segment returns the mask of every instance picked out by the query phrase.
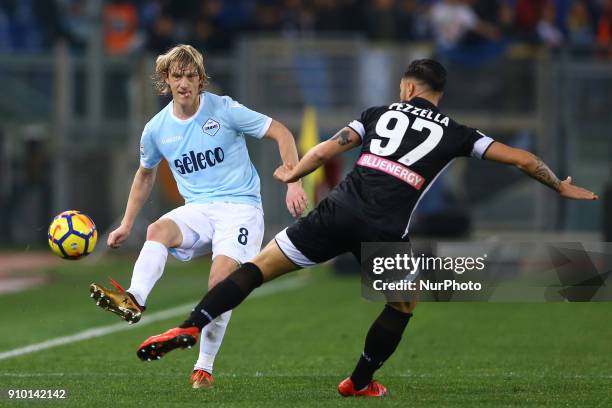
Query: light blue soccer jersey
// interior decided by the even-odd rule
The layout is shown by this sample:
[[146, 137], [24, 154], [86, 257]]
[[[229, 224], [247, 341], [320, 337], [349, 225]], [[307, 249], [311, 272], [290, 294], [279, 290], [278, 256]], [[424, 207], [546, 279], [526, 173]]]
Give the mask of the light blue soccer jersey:
[[158, 165], [162, 158], [166, 159], [177, 183], [179, 191], [187, 203], [201, 203], [222, 202], [243, 203], [261, 206], [260, 181], [255, 168], [249, 158], [244, 135], [262, 138], [269, 128], [272, 118], [249, 109], [227, 96], [219, 96], [205, 91], [201, 96], [199, 109], [195, 115], [185, 120], [179, 119], [173, 114], [171, 102], [147, 123], [142, 134], [140, 148], [140, 162], [143, 167], [152, 168]]

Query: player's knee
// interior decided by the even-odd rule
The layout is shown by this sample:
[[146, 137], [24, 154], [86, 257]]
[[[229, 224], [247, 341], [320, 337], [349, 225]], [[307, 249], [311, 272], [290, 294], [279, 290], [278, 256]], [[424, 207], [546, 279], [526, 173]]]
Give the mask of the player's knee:
[[172, 221], [162, 220], [158, 220], [148, 226], [146, 239], [152, 241], [159, 242], [163, 244], [167, 247], [174, 247], [180, 245], [179, 237], [176, 233], [171, 226]]
[[213, 288], [222, 281], [225, 277], [210, 276], [208, 282], [208, 290], [210, 290]]
[[161, 242], [162, 241], [164, 237], [163, 230], [163, 226], [161, 226], [158, 222], [154, 222], [148, 226], [147, 231], [146, 239], [149, 240], [157, 241]]
[[411, 313], [415, 308], [417, 303], [416, 299], [412, 301], [402, 302], [389, 302], [388, 305], [397, 310], [401, 312], [406, 314]]
[[286, 273], [299, 269], [296, 265], [291, 262], [282, 252], [273, 239], [251, 262], [259, 268], [262, 274], [264, 282], [267, 282], [276, 278]]
[[212, 266], [210, 272], [208, 280], [208, 289], [210, 290], [238, 269], [240, 268], [241, 264], [235, 259], [225, 255], [220, 254], [214, 258]]
[[219, 282], [217, 279], [209, 278], [208, 283], [208, 290], [210, 290], [216, 286]]

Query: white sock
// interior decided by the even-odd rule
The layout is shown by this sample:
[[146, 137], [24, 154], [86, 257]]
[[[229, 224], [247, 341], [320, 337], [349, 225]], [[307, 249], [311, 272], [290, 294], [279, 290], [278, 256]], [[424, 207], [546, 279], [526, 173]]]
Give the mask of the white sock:
[[222, 314], [215, 319], [204, 328], [201, 335], [200, 348], [200, 352], [199, 357], [193, 369], [199, 369], [204, 370], [212, 374], [214, 361], [220, 347], [228, 324], [231, 316], [232, 311], [230, 310]]
[[167, 258], [168, 250], [164, 245], [158, 242], [149, 240], [145, 242], [134, 266], [130, 288], [126, 290], [133, 295], [136, 300], [141, 306], [145, 305], [148, 296], [158, 279], [162, 276]]

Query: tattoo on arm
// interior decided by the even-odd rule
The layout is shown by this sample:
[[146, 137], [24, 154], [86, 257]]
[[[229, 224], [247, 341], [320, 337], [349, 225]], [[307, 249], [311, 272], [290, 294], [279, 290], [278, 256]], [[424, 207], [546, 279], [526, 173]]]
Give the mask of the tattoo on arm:
[[339, 145], [343, 146], [348, 144], [351, 142], [350, 133], [348, 130], [344, 129], [334, 135], [331, 139], [332, 140], [337, 140]]
[[530, 173], [531, 177], [546, 185], [555, 190], [558, 191], [561, 182], [548, 166], [539, 158], [536, 158], [536, 163], [535, 170]]

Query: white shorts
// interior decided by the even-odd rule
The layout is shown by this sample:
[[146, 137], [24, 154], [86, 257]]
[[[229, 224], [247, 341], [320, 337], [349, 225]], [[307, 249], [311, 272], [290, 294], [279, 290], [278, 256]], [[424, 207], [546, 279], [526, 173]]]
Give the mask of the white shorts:
[[181, 231], [183, 239], [180, 246], [168, 250], [177, 260], [188, 261], [193, 258], [211, 253], [213, 259], [218, 255], [223, 255], [231, 258], [242, 264], [254, 258], [260, 251], [263, 238], [264, 228], [263, 211], [259, 208], [246, 204], [224, 203], [210, 203], [206, 204], [187, 204], [171, 211], [161, 217], [170, 219], [175, 222]]

